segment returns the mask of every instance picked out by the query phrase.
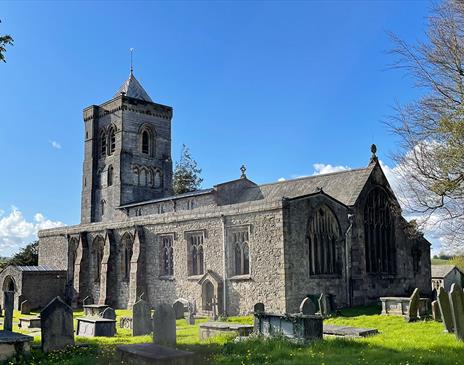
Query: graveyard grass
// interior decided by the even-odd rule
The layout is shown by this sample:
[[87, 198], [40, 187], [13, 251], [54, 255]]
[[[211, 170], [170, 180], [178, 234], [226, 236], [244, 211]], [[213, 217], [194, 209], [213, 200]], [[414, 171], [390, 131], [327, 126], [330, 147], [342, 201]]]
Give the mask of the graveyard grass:
[[[186, 325], [185, 320], [177, 320], [177, 340], [179, 349], [190, 350], [199, 354], [201, 364], [311, 364], [325, 364], [329, 365], [348, 364], [431, 364], [462, 364], [462, 356], [464, 349], [464, 342], [458, 342], [452, 334], [443, 333], [443, 323], [428, 321], [420, 321], [413, 323], [406, 323], [402, 317], [379, 315], [380, 307], [366, 307], [343, 310], [339, 316], [328, 319], [325, 323], [379, 329], [379, 335], [361, 339], [350, 339], [330, 338], [307, 345], [298, 345], [281, 338], [271, 340], [255, 339], [235, 343], [230, 337], [222, 336], [214, 337], [206, 341], [199, 341], [199, 324], [207, 320], [198, 320], [195, 326]], [[31, 358], [21, 360], [10, 364], [115, 364], [115, 347], [120, 344], [151, 342], [151, 336], [132, 337], [130, 330], [118, 329], [117, 337], [110, 338], [76, 338], [76, 343], [88, 346], [59, 351], [45, 355], [38, 349], [33, 350]], [[252, 317], [231, 317], [229, 321], [252, 324]], [[116, 311], [118, 316], [130, 315], [129, 311]], [[34, 345], [40, 345], [40, 337], [34, 337]], [[75, 317], [83, 316], [83, 312], [74, 312]], [[20, 315], [15, 313], [16, 321]]]

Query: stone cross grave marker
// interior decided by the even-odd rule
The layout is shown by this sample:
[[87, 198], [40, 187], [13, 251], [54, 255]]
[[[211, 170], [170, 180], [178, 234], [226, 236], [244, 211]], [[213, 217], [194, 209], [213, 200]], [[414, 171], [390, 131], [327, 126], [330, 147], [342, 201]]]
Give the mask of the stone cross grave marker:
[[184, 309], [185, 311], [184, 303], [180, 302], [182, 301], [177, 300], [173, 305], [173, 309], [174, 309], [176, 315], [176, 319], [179, 319], [184, 318]]
[[60, 297], [56, 297], [40, 312], [41, 324], [41, 331], [42, 351], [46, 353], [47, 352], [59, 349], [68, 346], [74, 346], [73, 313], [72, 308], [65, 303]]
[[31, 306], [29, 301], [27, 300], [25, 300], [21, 302], [20, 306], [20, 310], [21, 314], [25, 315], [29, 315], [31, 311]]
[[13, 318], [14, 300], [14, 292], [10, 291], [5, 291], [4, 294], [5, 320], [4, 318], [4, 330], [8, 331], [12, 331]]
[[162, 304], [156, 307], [153, 319], [153, 323], [154, 343], [161, 345], [176, 345], [176, 322], [175, 313], [171, 305], [166, 304]]
[[216, 297], [213, 297], [211, 302], [212, 308], [212, 318], [215, 322], [218, 318], [218, 303]]
[[440, 308], [439, 307], [438, 300], [436, 300], [431, 303], [432, 311], [432, 316], [434, 320], [440, 322], [442, 321], [441, 318]]
[[454, 329], [453, 320], [450, 303], [449, 296], [445, 289], [441, 286], [438, 291], [437, 297], [438, 303], [440, 310], [441, 318], [445, 327], [445, 331], [452, 333]]
[[300, 305], [299, 309], [301, 314], [306, 315], [314, 315], [316, 311], [315, 305], [314, 304], [309, 297], [305, 297], [307, 298], [304, 298]]
[[188, 303], [188, 312], [187, 316], [186, 321], [188, 325], [195, 325], [194, 308], [194, 306], [190, 303]]
[[449, 294], [451, 311], [453, 318], [454, 333], [457, 339], [460, 340], [464, 338], [464, 294], [460, 285], [455, 283], [453, 283]]
[[409, 323], [418, 319], [418, 314], [420, 298], [419, 290], [417, 287], [413, 292], [410, 298], [410, 301], [409, 306], [407, 312], [406, 319]]
[[151, 317], [150, 308], [147, 302], [142, 299], [138, 300], [133, 306], [133, 311], [132, 328], [133, 336], [136, 336], [150, 334], [152, 331], [152, 321]]
[[116, 319], [116, 314], [114, 309], [110, 307], [106, 307], [100, 315], [102, 318], [114, 320]]

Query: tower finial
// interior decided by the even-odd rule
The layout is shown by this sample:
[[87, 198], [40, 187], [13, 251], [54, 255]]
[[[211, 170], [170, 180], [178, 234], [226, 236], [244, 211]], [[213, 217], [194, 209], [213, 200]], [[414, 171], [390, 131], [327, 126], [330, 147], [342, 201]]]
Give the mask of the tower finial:
[[377, 146], [374, 144], [372, 144], [371, 147], [371, 153], [370, 164], [379, 162], [378, 161], [378, 158], [376, 154], [377, 150]]
[[132, 75], [133, 71], [133, 51], [136, 49], [132, 48], [131, 48], [129, 49], [130, 53], [130, 61], [131, 59], [130, 68], [130, 72]]

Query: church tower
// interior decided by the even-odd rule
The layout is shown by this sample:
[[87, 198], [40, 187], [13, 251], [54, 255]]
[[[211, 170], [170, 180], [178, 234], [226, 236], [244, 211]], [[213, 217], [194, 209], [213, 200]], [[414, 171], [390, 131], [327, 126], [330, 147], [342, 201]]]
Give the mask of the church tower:
[[93, 105], [84, 109], [83, 114], [85, 126], [85, 138], [83, 172], [81, 211], [81, 223], [119, 220], [123, 218], [125, 211], [118, 209], [121, 205], [165, 197], [172, 194], [171, 126], [172, 108], [154, 102], [136, 79], [131, 69], [130, 75], [111, 100], [99, 105]]

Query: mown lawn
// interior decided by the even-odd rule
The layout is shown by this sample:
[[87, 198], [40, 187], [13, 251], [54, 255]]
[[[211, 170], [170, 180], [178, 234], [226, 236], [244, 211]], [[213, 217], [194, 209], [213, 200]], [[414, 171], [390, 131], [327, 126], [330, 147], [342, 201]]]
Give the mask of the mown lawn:
[[[443, 333], [443, 324], [431, 321], [422, 321], [414, 323], [407, 323], [400, 317], [379, 316], [380, 309], [375, 307], [342, 310], [342, 315], [326, 320], [326, 323], [351, 326], [376, 328], [380, 331], [379, 335], [361, 339], [351, 339], [329, 338], [306, 345], [298, 345], [282, 339], [267, 340], [255, 339], [236, 343], [228, 337], [216, 337], [207, 341], [199, 341], [198, 332], [198, 324], [207, 320], [198, 320], [195, 326], [186, 325], [184, 320], [177, 321], [177, 330], [178, 348], [194, 351], [199, 355], [199, 364], [256, 364], [290, 364], [294, 365], [319, 364], [333, 365], [344, 364], [389, 364], [394, 365], [431, 364], [464, 364], [464, 343], [456, 341], [454, 335]], [[88, 347], [80, 347], [43, 356], [40, 350], [33, 350], [32, 355], [29, 359], [21, 359], [10, 364], [117, 364], [115, 356], [115, 348], [117, 344], [151, 342], [151, 336], [132, 337], [129, 330], [118, 329], [118, 335], [113, 338], [85, 338], [77, 337], [76, 343]], [[230, 321], [252, 324], [252, 317], [232, 317]], [[117, 311], [117, 315], [128, 315], [128, 311]], [[34, 343], [40, 345], [40, 338], [35, 336]], [[76, 312], [74, 317], [81, 316], [83, 312]]]

